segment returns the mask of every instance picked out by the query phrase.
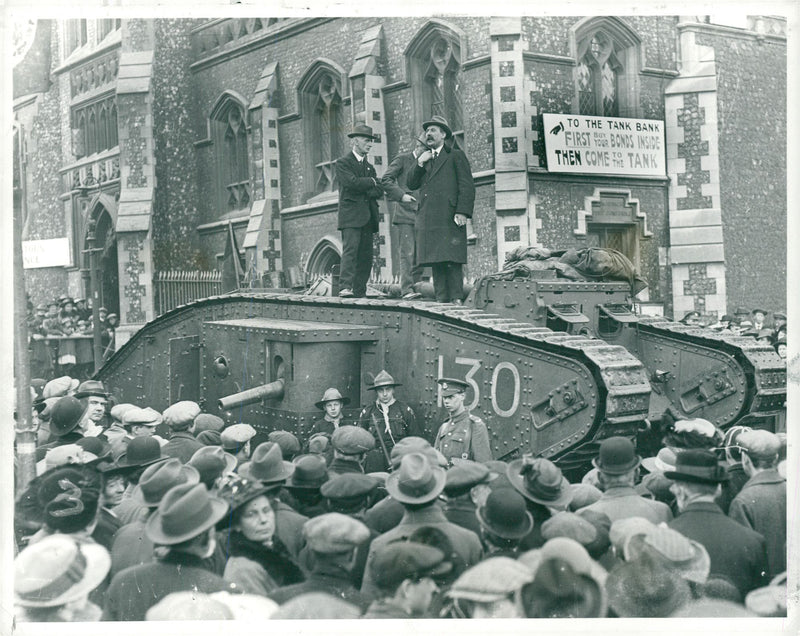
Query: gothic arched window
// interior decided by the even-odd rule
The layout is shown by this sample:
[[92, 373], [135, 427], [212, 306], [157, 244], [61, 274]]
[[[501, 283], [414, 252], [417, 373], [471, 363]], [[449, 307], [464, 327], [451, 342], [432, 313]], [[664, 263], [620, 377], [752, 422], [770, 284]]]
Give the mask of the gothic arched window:
[[237, 210], [247, 207], [251, 202], [246, 111], [241, 102], [227, 92], [218, 101], [211, 115], [214, 142], [218, 191], [218, 204], [223, 212]]

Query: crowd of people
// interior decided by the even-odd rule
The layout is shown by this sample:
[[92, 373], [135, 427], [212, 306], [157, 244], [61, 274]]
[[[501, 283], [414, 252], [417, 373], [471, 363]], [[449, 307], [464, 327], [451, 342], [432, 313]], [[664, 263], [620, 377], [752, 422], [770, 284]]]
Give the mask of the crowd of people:
[[463, 407], [467, 383], [450, 377], [438, 380], [448, 418], [428, 440], [412, 408], [396, 398], [399, 383], [385, 370], [375, 377], [368, 406], [344, 414], [347, 398], [331, 386], [317, 403], [321, 415], [306, 436], [280, 429], [265, 433], [246, 423], [228, 423], [191, 401], [176, 402], [160, 413], [146, 404], [118, 404], [100, 381], [60, 377], [32, 388], [38, 429], [36, 478], [17, 487], [15, 523], [14, 604], [18, 621], [122, 621], [194, 619], [577, 617], [786, 616], [786, 436], [737, 424], [724, 432], [701, 418], [677, 420], [665, 433], [658, 453], [642, 458], [629, 437], [609, 437], [599, 444], [590, 470], [570, 481], [550, 459], [526, 454], [506, 462], [493, 459], [485, 424]]
[[787, 318], [785, 312], [770, 312], [761, 308], [756, 308], [750, 311], [745, 308], [737, 308], [734, 314], [724, 314], [718, 321], [708, 325], [704, 325], [700, 311], [690, 311], [680, 320], [685, 324], [693, 326], [706, 326], [720, 333], [741, 336], [752, 337], [773, 347], [780, 357], [785, 360], [787, 353]]

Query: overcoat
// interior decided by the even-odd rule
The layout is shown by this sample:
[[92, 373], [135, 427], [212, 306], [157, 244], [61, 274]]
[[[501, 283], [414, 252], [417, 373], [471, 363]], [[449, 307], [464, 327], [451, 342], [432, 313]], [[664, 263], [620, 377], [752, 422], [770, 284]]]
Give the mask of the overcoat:
[[407, 188], [419, 191], [416, 231], [417, 264], [424, 265], [444, 262], [467, 263], [467, 237], [466, 226], [457, 226], [454, 221], [454, 214], [461, 214], [469, 218], [474, 214], [475, 188], [471, 170], [466, 154], [454, 147], [449, 152], [443, 147], [438, 157], [425, 163], [423, 167], [415, 165], [407, 181]]
[[372, 232], [378, 232], [378, 199], [383, 196], [383, 190], [375, 185], [378, 181], [374, 166], [365, 159], [362, 167], [352, 152], [336, 160], [335, 167], [339, 190], [338, 223], [338, 229], [353, 228], [358, 228], [369, 225]]

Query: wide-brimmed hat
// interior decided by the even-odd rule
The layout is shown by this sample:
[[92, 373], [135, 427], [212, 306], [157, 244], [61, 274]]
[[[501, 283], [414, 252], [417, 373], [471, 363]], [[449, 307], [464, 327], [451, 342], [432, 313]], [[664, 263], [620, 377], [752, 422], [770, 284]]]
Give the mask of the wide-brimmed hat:
[[606, 581], [606, 587], [609, 605], [618, 617], [667, 617], [689, 602], [691, 595], [687, 581], [675, 575], [674, 571], [657, 558], [649, 554], [643, 554], [633, 561], [620, 562], [611, 570]]
[[671, 480], [707, 484], [716, 484], [726, 482], [729, 478], [726, 468], [718, 463], [716, 455], [711, 451], [700, 449], [692, 449], [678, 452], [674, 469], [665, 471], [664, 476]]
[[445, 133], [446, 138], [449, 138], [453, 136], [453, 132], [445, 118], [439, 115], [433, 115], [430, 120], [423, 122], [422, 126], [423, 130], [427, 130], [428, 126], [435, 125], [441, 128]]
[[108, 398], [109, 394], [106, 390], [102, 382], [95, 380], [86, 380], [79, 385], [75, 394], [75, 397], [79, 399], [92, 396]]
[[123, 468], [144, 467], [168, 458], [161, 453], [161, 446], [155, 438], [149, 436], [145, 437], [135, 437], [128, 442], [125, 452], [116, 461], [113, 468]]
[[319, 490], [321, 486], [327, 482], [329, 477], [325, 460], [321, 455], [315, 454], [306, 454], [294, 458], [293, 462], [295, 466], [294, 472], [285, 484], [285, 488], [289, 489], [306, 490]]
[[67, 534], [53, 534], [25, 548], [16, 558], [14, 564], [14, 604], [24, 607], [57, 607], [82, 598], [97, 587], [105, 578], [110, 569], [111, 559], [107, 550], [98, 544], [91, 542], [79, 542]]
[[132, 494], [136, 500], [148, 507], [156, 507], [171, 488], [183, 484], [197, 484], [200, 480], [199, 472], [192, 466], [182, 464], [177, 458], [170, 458], [165, 461], [151, 465], [144, 470]]
[[386, 481], [386, 489], [393, 498], [401, 503], [416, 504], [422, 504], [435, 500], [444, 489], [446, 478], [446, 472], [441, 468], [432, 466], [427, 457], [421, 453], [409, 453], [403, 457], [400, 463], [399, 470], [389, 475]]
[[558, 558], [551, 558], [541, 563], [537, 569], [533, 581], [522, 588], [522, 600], [527, 618], [600, 618], [605, 616], [607, 608], [607, 601], [604, 588], [592, 577], [575, 572], [568, 562]]
[[349, 132], [347, 136], [350, 138], [361, 136], [359, 137], [365, 137], [374, 140], [375, 136], [371, 127], [364, 124], [359, 124], [354, 126], [350, 133]]
[[393, 387], [398, 386], [402, 386], [402, 384], [395, 381], [393, 377], [386, 371], [382, 369], [375, 377], [371, 386], [367, 387], [370, 390], [376, 390], [379, 388], [390, 386]]
[[291, 477], [296, 468], [294, 464], [283, 460], [280, 447], [276, 444], [269, 442], [263, 442], [253, 452], [250, 461], [241, 465], [237, 471], [240, 475], [251, 480], [267, 483], [274, 483], [283, 481]]
[[513, 487], [525, 497], [530, 500], [545, 506], [562, 509], [566, 507], [571, 500], [572, 494], [569, 483], [555, 464], [544, 458], [535, 458], [529, 454], [520, 459], [514, 460], [508, 464], [506, 475]]
[[636, 454], [634, 444], [629, 438], [617, 436], [603, 440], [600, 445], [599, 456], [592, 461], [593, 465], [599, 470], [610, 475], [619, 475], [627, 473], [637, 467], [642, 459]]
[[644, 534], [635, 534], [629, 537], [624, 546], [625, 561], [631, 561], [638, 558], [642, 553], [648, 553], [656, 558], [660, 559], [674, 570], [678, 571], [683, 578], [689, 581], [702, 584], [707, 580], [710, 570], [710, 557], [704, 546], [698, 542], [690, 539], [677, 531], [667, 527], [659, 525], [652, 528]]
[[533, 518], [527, 510], [524, 498], [513, 488], [507, 487], [491, 491], [487, 497], [484, 504], [476, 509], [476, 515], [481, 525], [492, 534], [504, 539], [519, 539], [527, 535], [533, 527]]
[[641, 465], [650, 473], [659, 472], [663, 473], [669, 470], [674, 470], [677, 461], [675, 451], [668, 447], [662, 447], [655, 456], [648, 457], [641, 460]]
[[50, 431], [52, 435], [59, 437], [63, 436], [72, 431], [78, 426], [87, 408], [77, 399], [73, 396], [64, 396], [52, 407], [50, 415]]
[[327, 402], [336, 400], [341, 401], [344, 406], [350, 403], [350, 398], [342, 396], [338, 389], [334, 388], [328, 388], [324, 393], [322, 399], [314, 403], [318, 409], [324, 410], [324, 404]]
[[212, 482], [223, 474], [232, 472], [236, 469], [237, 462], [236, 458], [231, 454], [226, 452], [219, 446], [205, 446], [196, 451], [187, 464], [196, 469], [200, 476], [200, 480], [208, 486]]
[[146, 522], [145, 535], [157, 545], [173, 545], [185, 542], [212, 527], [228, 513], [228, 504], [223, 500], [210, 495], [205, 485], [201, 483], [193, 484], [186, 483], [174, 487], [165, 494], [156, 511]]

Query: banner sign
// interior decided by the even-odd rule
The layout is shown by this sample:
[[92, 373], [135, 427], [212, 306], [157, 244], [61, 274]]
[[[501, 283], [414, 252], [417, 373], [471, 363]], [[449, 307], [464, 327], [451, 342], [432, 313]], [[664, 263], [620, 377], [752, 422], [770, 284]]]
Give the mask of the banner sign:
[[71, 266], [71, 258], [69, 238], [65, 237], [63, 238], [28, 241], [23, 241], [22, 245], [23, 261], [23, 269], [29, 269], [51, 267]]
[[549, 172], [587, 173], [638, 176], [666, 176], [664, 122], [660, 120], [603, 117], [557, 114], [543, 114], [547, 163]]

